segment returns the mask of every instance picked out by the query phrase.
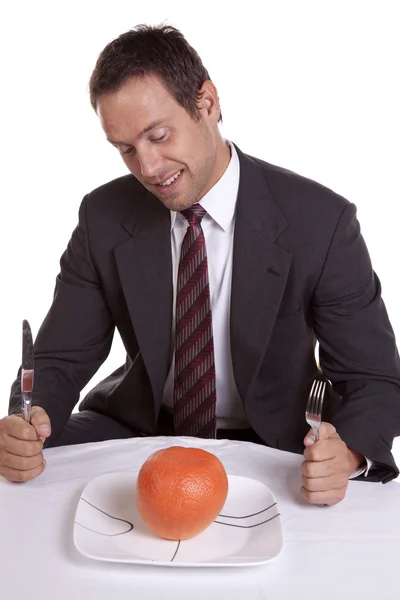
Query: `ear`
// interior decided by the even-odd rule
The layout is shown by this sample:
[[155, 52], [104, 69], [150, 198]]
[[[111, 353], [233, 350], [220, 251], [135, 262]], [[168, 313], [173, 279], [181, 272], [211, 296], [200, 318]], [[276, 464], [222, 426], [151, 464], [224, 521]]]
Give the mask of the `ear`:
[[199, 93], [200, 98], [198, 102], [198, 107], [205, 117], [213, 122], [217, 123], [221, 112], [218, 94], [217, 90], [215, 86], [212, 81], [206, 80], [200, 88]]

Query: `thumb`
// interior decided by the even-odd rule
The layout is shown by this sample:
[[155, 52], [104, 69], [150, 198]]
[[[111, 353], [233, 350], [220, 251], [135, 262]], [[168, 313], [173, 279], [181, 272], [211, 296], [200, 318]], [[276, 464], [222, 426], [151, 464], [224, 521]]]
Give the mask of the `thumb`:
[[35, 429], [37, 434], [43, 442], [48, 437], [51, 435], [51, 426], [50, 419], [44, 409], [38, 406], [33, 406], [31, 412], [31, 424]]
[[[332, 437], [338, 437], [335, 427], [331, 423], [325, 422], [321, 422], [319, 429], [319, 436], [318, 434], [319, 441], [328, 439]], [[307, 447], [312, 445], [316, 441], [313, 429], [311, 428], [304, 439], [304, 445]]]
[[316, 442], [313, 429], [311, 428], [304, 439], [304, 444], [307, 448]]
[[325, 422], [321, 422], [321, 424], [319, 430], [319, 438], [320, 440], [324, 440], [333, 437], [338, 437], [338, 435], [336, 431], [336, 429], [331, 423]]

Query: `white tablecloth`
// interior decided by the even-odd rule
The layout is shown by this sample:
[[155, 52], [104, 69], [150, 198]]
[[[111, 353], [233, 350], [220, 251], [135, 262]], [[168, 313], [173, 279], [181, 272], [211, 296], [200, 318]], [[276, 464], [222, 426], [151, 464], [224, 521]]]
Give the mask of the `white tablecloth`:
[[[350, 482], [345, 500], [336, 506], [320, 508], [306, 503], [300, 495], [300, 465], [302, 457], [250, 443], [161, 437], [114, 441], [45, 450], [48, 467], [38, 479], [24, 484], [12, 484], [0, 478], [0, 600], [50, 599], [59, 600], [164, 600], [168, 599], [181, 600], [250, 600], [277, 599], [294, 600], [318, 598], [337, 600], [400, 599], [400, 486], [396, 481], [385, 485], [361, 482]], [[213, 452], [221, 459], [228, 473], [250, 477], [265, 483], [276, 497], [281, 514], [284, 536], [284, 551], [276, 560], [263, 566], [241, 568], [174, 568], [100, 562], [83, 557], [75, 548], [73, 540], [73, 525], [76, 508], [85, 485], [93, 478], [101, 474], [116, 472], [137, 472], [143, 462], [153, 451], [176, 443], [191, 446], [198, 446]]]

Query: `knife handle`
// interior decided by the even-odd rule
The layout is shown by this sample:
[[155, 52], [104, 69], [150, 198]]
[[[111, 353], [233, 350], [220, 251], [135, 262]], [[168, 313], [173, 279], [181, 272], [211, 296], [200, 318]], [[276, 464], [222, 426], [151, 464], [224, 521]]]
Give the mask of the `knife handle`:
[[32, 393], [23, 393], [23, 398], [22, 411], [25, 421], [30, 424], [31, 420], [32, 397]]
[[22, 399], [23, 400], [22, 407], [22, 411], [25, 421], [30, 424], [31, 415], [32, 399], [34, 372], [33, 370], [28, 370], [22, 369], [21, 379], [21, 383]]

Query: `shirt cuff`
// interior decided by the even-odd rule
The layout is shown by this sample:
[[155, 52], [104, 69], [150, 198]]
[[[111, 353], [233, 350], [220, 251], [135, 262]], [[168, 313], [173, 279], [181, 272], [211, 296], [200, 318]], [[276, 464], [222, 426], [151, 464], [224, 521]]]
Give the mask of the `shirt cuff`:
[[367, 477], [371, 468], [373, 467], [373, 461], [365, 457], [365, 463], [367, 464], [364, 464], [359, 467], [350, 475], [349, 479], [353, 479], [360, 476], [360, 475], [364, 474], [365, 477]]

